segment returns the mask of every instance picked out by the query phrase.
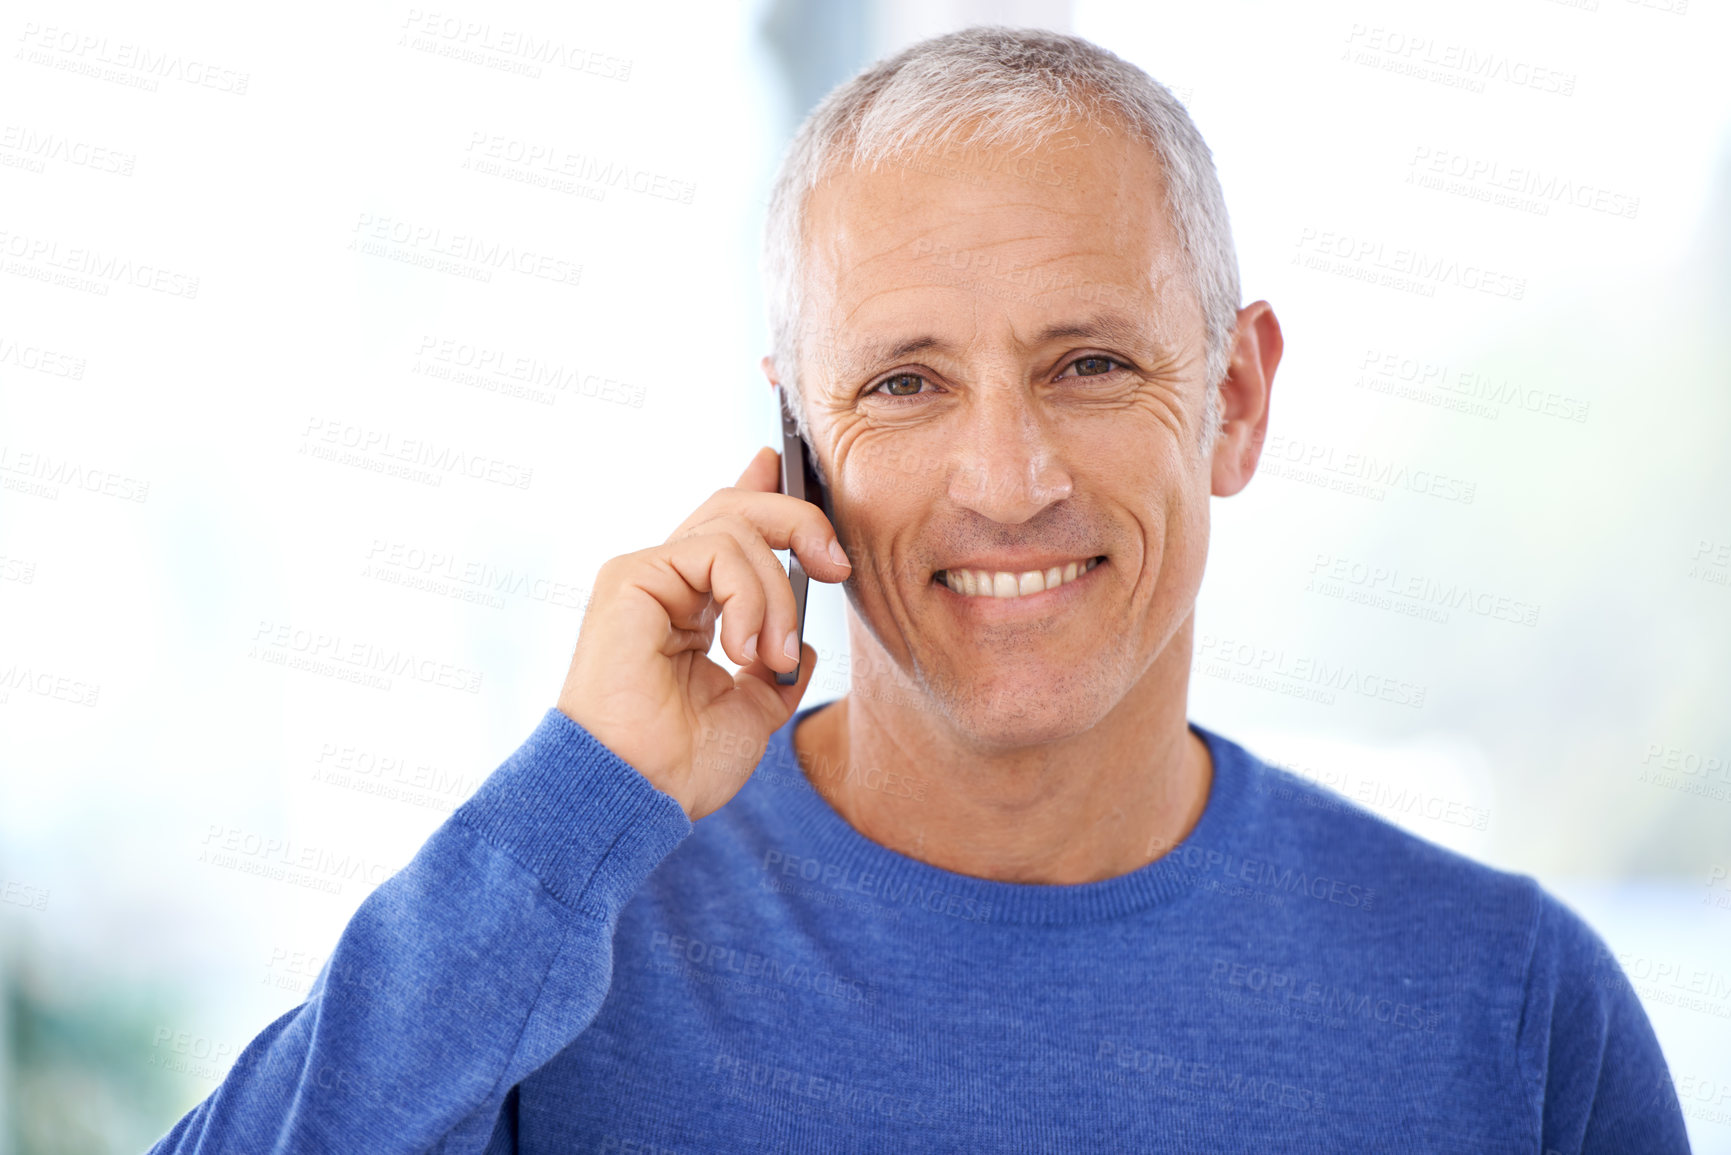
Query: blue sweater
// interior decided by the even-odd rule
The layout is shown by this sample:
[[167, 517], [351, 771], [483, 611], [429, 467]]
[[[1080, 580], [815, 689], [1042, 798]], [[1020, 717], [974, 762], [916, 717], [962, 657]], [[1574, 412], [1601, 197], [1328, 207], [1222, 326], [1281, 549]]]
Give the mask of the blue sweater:
[[[1667, 1153], [1688, 1151], [1679, 1103], [1651, 1028], [1626, 978], [1598, 936], [1529, 878], [1492, 870], [1410, 835], [1199, 727], [1215, 765], [1207, 808], [1190, 836], [1164, 857], [1117, 878], [1074, 886], [1013, 885], [950, 873], [881, 847], [853, 831], [797, 768], [790, 735], [806, 709], [774, 735], [754, 776], [727, 806], [693, 826], [676, 803], [557, 710], [353, 917], [306, 1001], [261, 1031], [216, 1090], [155, 1147], [158, 1152], [614, 1152], [1256, 1152]], [[922, 784], [888, 779], [874, 788], [917, 793]]]

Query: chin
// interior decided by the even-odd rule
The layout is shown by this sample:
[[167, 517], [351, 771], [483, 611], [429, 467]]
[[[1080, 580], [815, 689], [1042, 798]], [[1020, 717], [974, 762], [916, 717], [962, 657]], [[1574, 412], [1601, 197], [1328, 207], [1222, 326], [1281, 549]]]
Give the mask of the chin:
[[1047, 669], [1021, 675], [934, 681], [927, 688], [934, 705], [957, 731], [969, 738], [978, 748], [1003, 750], [1033, 746], [1064, 740], [1093, 728], [1110, 713], [1129, 689], [1129, 685], [1109, 686], [1098, 670], [1093, 677], [1079, 677], [1074, 669], [1061, 676]]

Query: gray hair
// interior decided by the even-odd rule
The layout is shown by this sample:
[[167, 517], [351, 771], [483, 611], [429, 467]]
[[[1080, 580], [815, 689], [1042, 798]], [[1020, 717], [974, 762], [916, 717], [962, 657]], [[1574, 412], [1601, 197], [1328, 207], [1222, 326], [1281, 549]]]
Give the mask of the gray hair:
[[1202, 450], [1207, 453], [1219, 431], [1218, 388], [1226, 373], [1240, 295], [1238, 268], [1225, 204], [1208, 147], [1183, 107], [1170, 91], [1136, 66], [1084, 39], [1045, 31], [976, 26], [923, 41], [868, 68], [832, 91], [803, 122], [783, 158], [768, 204], [763, 265], [774, 359], [803, 436], [809, 437], [798, 374], [802, 322], [805, 206], [810, 192], [837, 163], [869, 169], [922, 148], [1023, 146], [1077, 123], [1122, 127], [1152, 147], [1163, 172], [1166, 203], [1205, 322], [1207, 391]]

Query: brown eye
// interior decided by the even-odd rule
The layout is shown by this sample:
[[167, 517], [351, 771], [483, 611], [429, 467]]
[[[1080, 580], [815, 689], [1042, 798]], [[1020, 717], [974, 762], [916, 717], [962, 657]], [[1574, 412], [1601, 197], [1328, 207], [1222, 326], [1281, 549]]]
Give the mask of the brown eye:
[[1109, 372], [1116, 367], [1116, 363], [1110, 359], [1103, 357], [1084, 357], [1071, 364], [1078, 376], [1103, 374]]
[[922, 378], [916, 375], [904, 374], [886, 379], [877, 386], [877, 390], [881, 391], [891, 396], [913, 396], [919, 393], [924, 382]]

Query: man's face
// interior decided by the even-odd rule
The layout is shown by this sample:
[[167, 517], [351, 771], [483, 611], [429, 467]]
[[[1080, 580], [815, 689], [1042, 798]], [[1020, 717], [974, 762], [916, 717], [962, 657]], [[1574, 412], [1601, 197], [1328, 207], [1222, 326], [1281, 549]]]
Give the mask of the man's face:
[[1208, 534], [1209, 464], [1199, 450], [1205, 398], [1203, 318], [1163, 204], [1160, 168], [1150, 149], [1122, 134], [1075, 133], [1022, 154], [927, 155], [867, 172], [837, 172], [812, 192], [808, 205], [802, 382], [813, 439], [831, 486], [837, 526], [855, 563], [849, 600], [889, 659], [963, 737], [983, 747], [1011, 747], [1058, 739], [1092, 727], [1123, 701], [1190, 617], [1203, 570]]

